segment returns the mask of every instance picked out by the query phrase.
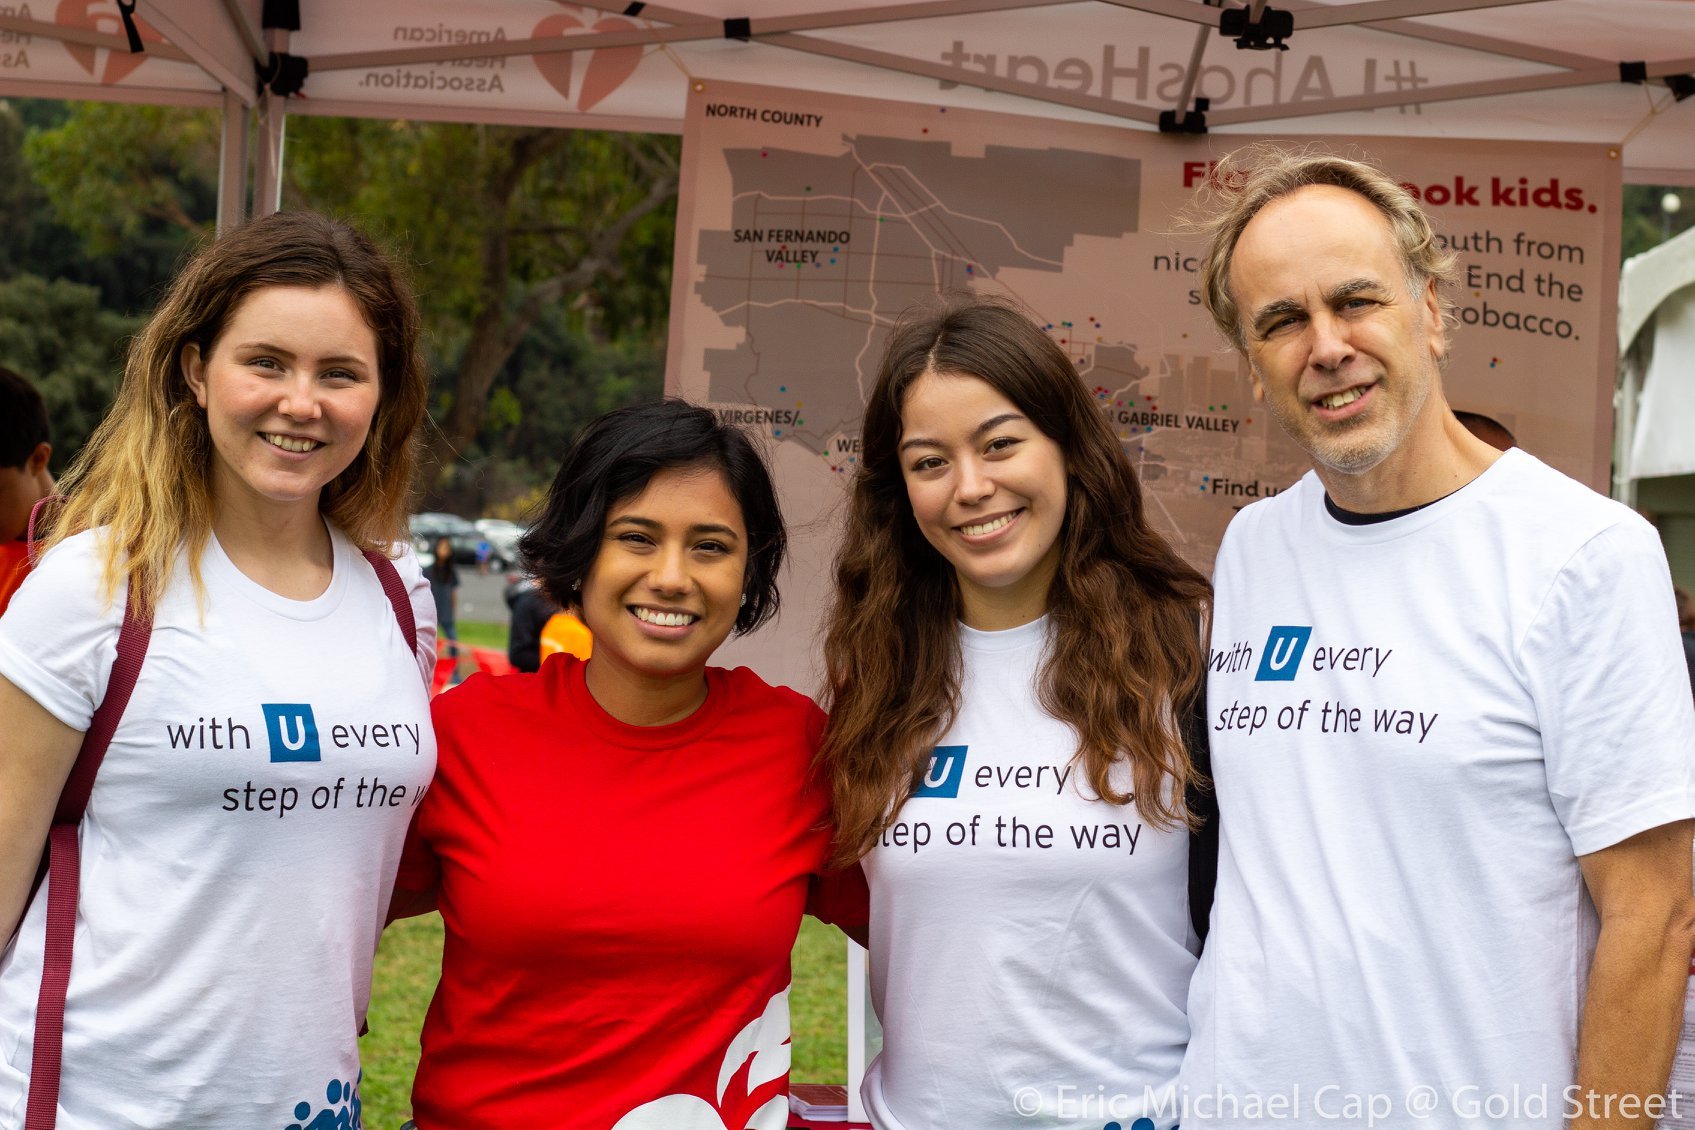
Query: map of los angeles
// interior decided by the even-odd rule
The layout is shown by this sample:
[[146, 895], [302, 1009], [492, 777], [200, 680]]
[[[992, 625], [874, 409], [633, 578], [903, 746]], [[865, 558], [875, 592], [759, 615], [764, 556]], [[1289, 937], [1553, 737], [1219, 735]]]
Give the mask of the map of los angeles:
[[[1198, 243], [1173, 234], [1174, 218], [1230, 139], [1165, 137], [1121, 128], [713, 82], [695, 83], [686, 122], [667, 387], [769, 438], [793, 535], [794, 565], [784, 583], [785, 620], [736, 659], [805, 689], [817, 675], [812, 627], [827, 595], [840, 498], [858, 463], [862, 406], [893, 323], [911, 306], [960, 288], [1007, 296], [1021, 304], [1073, 360], [1138, 470], [1154, 523], [1193, 564], [1208, 573], [1227, 522], [1240, 507], [1286, 488], [1309, 466], [1305, 457], [1253, 401], [1246, 369], [1221, 340], [1197, 300]], [[1463, 148], [1402, 141], [1407, 152], [1378, 154], [1413, 169]], [[1473, 407], [1522, 424], [1471, 383], [1450, 380]], [[1509, 378], [1503, 346], [1489, 363], [1488, 383]], [[1592, 419], [1566, 431], [1591, 447]], [[1499, 160], [1500, 144], [1465, 160]]]

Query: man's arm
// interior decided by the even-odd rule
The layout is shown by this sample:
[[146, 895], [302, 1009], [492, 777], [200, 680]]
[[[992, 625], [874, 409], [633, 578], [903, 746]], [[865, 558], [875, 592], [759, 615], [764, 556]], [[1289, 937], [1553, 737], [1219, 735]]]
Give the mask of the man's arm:
[[1650, 1128], [1661, 1111], [1644, 1105], [1651, 1096], [1663, 1095], [1680, 1031], [1684, 997], [1695, 943], [1695, 897], [1692, 893], [1692, 820], [1663, 825], [1578, 859], [1584, 879], [1600, 917], [1600, 932], [1590, 971], [1578, 1040], [1577, 1097], [1568, 1109], [1582, 1108], [1569, 1124], [1572, 1130]]

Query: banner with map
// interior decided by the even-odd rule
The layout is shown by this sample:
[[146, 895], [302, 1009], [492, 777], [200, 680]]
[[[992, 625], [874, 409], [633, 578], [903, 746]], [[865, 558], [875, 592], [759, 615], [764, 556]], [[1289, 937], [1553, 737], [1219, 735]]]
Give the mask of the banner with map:
[[[874, 381], [887, 332], [903, 310], [942, 291], [965, 289], [1011, 296], [1071, 355], [1138, 470], [1155, 523], [1191, 562], [1208, 573], [1225, 526], [1240, 507], [1286, 488], [1311, 465], [1253, 400], [1245, 365], [1222, 341], [1198, 301], [1200, 244], [1177, 231], [1176, 214], [1203, 184], [1216, 157], [1256, 138], [1241, 135], [1181, 136], [829, 94], [702, 81], [693, 83], [686, 121], [666, 391], [706, 405], [768, 439], [794, 546], [779, 623], [729, 647], [719, 660], [751, 665], [769, 680], [812, 691], [818, 679], [816, 624], [827, 599], [844, 489], [856, 469], [863, 396]], [[1495, 418], [1530, 452], [1604, 493], [1610, 468], [1621, 169], [1617, 151], [1602, 146], [1390, 138], [1283, 140], [1374, 160], [1416, 191], [1463, 262], [1446, 388], [1451, 404]]]

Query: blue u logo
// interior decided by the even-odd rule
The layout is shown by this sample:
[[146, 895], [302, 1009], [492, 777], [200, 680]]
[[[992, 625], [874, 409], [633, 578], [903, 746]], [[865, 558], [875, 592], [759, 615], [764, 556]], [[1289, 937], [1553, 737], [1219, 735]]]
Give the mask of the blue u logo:
[[919, 785], [913, 792], [913, 797], [931, 797], [956, 798], [962, 781], [968, 747], [964, 745], [934, 747], [925, 773]]
[[273, 763], [292, 762], [317, 762], [321, 760], [320, 743], [312, 707], [308, 704], [262, 704], [270, 748], [270, 759]]
[[1292, 681], [1297, 673], [1312, 632], [1311, 626], [1273, 626], [1267, 638], [1254, 681]]

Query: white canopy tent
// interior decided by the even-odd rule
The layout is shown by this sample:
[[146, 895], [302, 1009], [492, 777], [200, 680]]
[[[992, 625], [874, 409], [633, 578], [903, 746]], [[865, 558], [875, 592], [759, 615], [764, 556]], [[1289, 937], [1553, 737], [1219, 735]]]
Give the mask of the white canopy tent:
[[[135, 0], [132, 30], [145, 51], [133, 54], [119, 0], [16, 0], [0, 6], [0, 94], [220, 106], [227, 116], [222, 220], [239, 217], [250, 163], [260, 212], [275, 206], [285, 113], [679, 131], [691, 81], [719, 79], [1159, 129], [1162, 125], [1220, 132], [1591, 141], [1618, 146], [1628, 182], [1695, 184], [1695, 47], [1695, 0], [1280, 0], [962, 0], [874, 3], [826, 0], [695, 0], [686, 7], [621, 2], [573, 4], [528, 0]], [[246, 153], [248, 112], [260, 118], [258, 154]], [[1249, 26], [1221, 35], [1221, 20]], [[1239, 50], [1237, 39], [1271, 49]]]
[[1695, 474], [1695, 229], [1691, 230], [1625, 262], [1620, 279], [1619, 347], [1621, 375], [1619, 425], [1621, 434], [1615, 493], [1628, 500], [1638, 479]]

